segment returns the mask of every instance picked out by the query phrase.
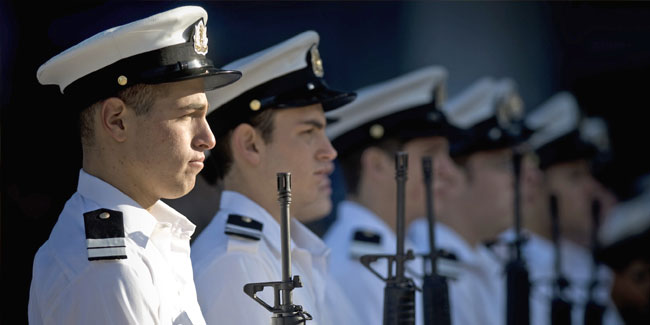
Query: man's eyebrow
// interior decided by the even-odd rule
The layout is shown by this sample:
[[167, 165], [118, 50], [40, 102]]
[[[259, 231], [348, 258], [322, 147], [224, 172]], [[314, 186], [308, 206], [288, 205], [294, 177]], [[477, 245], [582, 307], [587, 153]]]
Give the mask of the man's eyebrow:
[[313, 126], [319, 129], [321, 129], [325, 128], [325, 123], [321, 121], [314, 119], [307, 119], [309, 120], [304, 120], [299, 123], [300, 124], [305, 124]]
[[206, 104], [194, 103], [190, 103], [190, 104], [180, 107], [179, 110], [186, 111], [196, 111], [205, 110], [207, 109], [207, 105]]

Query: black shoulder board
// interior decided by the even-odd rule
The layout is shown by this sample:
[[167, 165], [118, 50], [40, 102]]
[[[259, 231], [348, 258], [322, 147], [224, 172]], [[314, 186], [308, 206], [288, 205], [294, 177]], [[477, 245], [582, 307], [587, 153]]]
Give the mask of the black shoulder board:
[[230, 214], [227, 220], [224, 233], [228, 235], [234, 235], [253, 240], [261, 240], [262, 234], [263, 224], [260, 222], [249, 217], [242, 216], [234, 214]]
[[442, 258], [448, 260], [458, 261], [458, 260], [457, 256], [453, 253], [449, 251], [447, 251], [443, 249], [438, 249], [438, 254], [436, 255], [440, 258]]
[[356, 259], [363, 255], [374, 254], [380, 254], [385, 253], [382, 251], [381, 240], [381, 236], [375, 232], [363, 230], [356, 230], [353, 235], [353, 237], [349, 247], [349, 254], [351, 258]]
[[126, 245], [122, 212], [105, 209], [100, 209], [84, 213], [85, 234], [86, 234], [88, 257], [89, 261], [97, 260], [126, 259]]
[[381, 236], [378, 234], [373, 232], [361, 230], [358, 230], [354, 232], [353, 241], [366, 243], [373, 244], [380, 244], [381, 242]]

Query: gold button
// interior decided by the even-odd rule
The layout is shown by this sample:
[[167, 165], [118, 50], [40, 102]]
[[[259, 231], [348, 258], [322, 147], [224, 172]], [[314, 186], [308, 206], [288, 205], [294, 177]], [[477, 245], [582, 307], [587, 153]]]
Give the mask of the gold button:
[[258, 111], [261, 107], [261, 102], [259, 100], [255, 99], [251, 101], [249, 105], [251, 110], [256, 111]]
[[375, 139], [379, 139], [383, 137], [384, 133], [384, 128], [382, 125], [378, 124], [375, 124], [370, 127], [369, 132], [370, 136]]
[[110, 213], [108, 212], [102, 212], [99, 216], [100, 219], [106, 219], [110, 218]]
[[127, 81], [127, 77], [123, 75], [120, 75], [117, 80], [118, 84], [122, 86], [126, 85], [128, 80]]
[[252, 219], [248, 217], [243, 217], [242, 220], [243, 222], [248, 223], [252, 222]]

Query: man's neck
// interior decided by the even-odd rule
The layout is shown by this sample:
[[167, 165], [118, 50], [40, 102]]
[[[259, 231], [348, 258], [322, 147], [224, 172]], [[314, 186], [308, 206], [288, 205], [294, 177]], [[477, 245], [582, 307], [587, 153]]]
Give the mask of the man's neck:
[[552, 231], [550, 223], [551, 218], [547, 210], [533, 209], [527, 209], [527, 214], [524, 218], [524, 227], [533, 233], [547, 240], [552, 241]]
[[[245, 196], [259, 205], [279, 223], [281, 222], [280, 217], [281, 211], [280, 206], [277, 200], [277, 195], [268, 195], [273, 192], [265, 191], [259, 183], [247, 181], [242, 179], [236, 175], [230, 173], [223, 179], [224, 190], [236, 192]], [[251, 184], [258, 185], [258, 186], [252, 186]]]
[[118, 166], [121, 164], [115, 164], [105, 163], [107, 160], [102, 159], [84, 154], [82, 167], [85, 172], [100, 179], [114, 187], [132, 199], [147, 211], [150, 211], [152, 207], [160, 198], [151, 197], [150, 193], [145, 192], [137, 186], [137, 182], [133, 182], [131, 178], [120, 169], [113, 166]]
[[348, 195], [346, 199], [350, 201], [354, 202], [364, 207], [369, 210], [374, 214], [380, 218], [395, 234], [396, 232], [396, 220], [395, 211], [389, 211], [389, 208], [383, 204], [387, 201], [372, 198], [367, 195]]
[[440, 215], [436, 216], [439, 222], [450, 228], [460, 236], [470, 247], [475, 248], [479, 246], [484, 240], [477, 236], [473, 230], [474, 225], [471, 225], [469, 221], [465, 217], [461, 215], [455, 216], [452, 214], [447, 214], [441, 213]]

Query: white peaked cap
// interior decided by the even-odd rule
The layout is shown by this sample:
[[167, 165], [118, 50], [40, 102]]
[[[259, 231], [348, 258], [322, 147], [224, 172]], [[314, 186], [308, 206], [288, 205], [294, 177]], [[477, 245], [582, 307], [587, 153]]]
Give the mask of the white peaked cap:
[[204, 24], [207, 23], [207, 13], [203, 8], [196, 6], [184, 6], [151, 16], [134, 22], [109, 29], [99, 33], [68, 49], [47, 61], [37, 70], [37, 77], [40, 83], [45, 85], [52, 84], [59, 85], [62, 94], [67, 86], [79, 79], [93, 72], [110, 65], [122, 59], [161, 48], [187, 42], [186, 29], [202, 18]]
[[580, 125], [580, 133], [583, 140], [593, 145], [597, 148], [599, 152], [607, 152], [610, 148], [610, 140], [607, 125], [603, 118], [596, 117], [591, 117], [587, 118], [584, 118]]
[[560, 92], [549, 99], [527, 116], [525, 125], [535, 132], [529, 139], [529, 143], [535, 150], [579, 128], [580, 112], [576, 99], [569, 92]]
[[448, 74], [446, 69], [440, 66], [428, 66], [390, 80], [362, 88], [357, 91], [357, 100], [337, 110], [329, 112], [325, 116], [336, 121], [327, 126], [327, 134], [330, 139], [334, 139], [349, 131], [374, 120], [405, 110], [433, 102], [435, 97], [437, 102], [444, 101], [446, 80]]
[[307, 67], [306, 54], [312, 47], [319, 45], [319, 35], [314, 31], [307, 31], [262, 51], [258, 52], [225, 65], [222, 69], [229, 70], [237, 70], [242, 72], [242, 77], [238, 82], [236, 87], [229, 87], [217, 89], [206, 93], [210, 104], [209, 112], [236, 98], [245, 92], [276, 78]]
[[475, 82], [469, 87], [461, 93], [447, 102], [442, 109], [445, 114], [451, 123], [462, 129], [468, 129], [481, 122], [491, 118], [497, 114], [498, 101], [508, 94], [516, 92], [517, 86], [513, 80], [506, 78], [499, 80], [489, 77], [484, 77]]
[[630, 237], [641, 234], [650, 228], [650, 190], [629, 201], [619, 203], [613, 210], [600, 228], [598, 239], [602, 246], [609, 246]]

